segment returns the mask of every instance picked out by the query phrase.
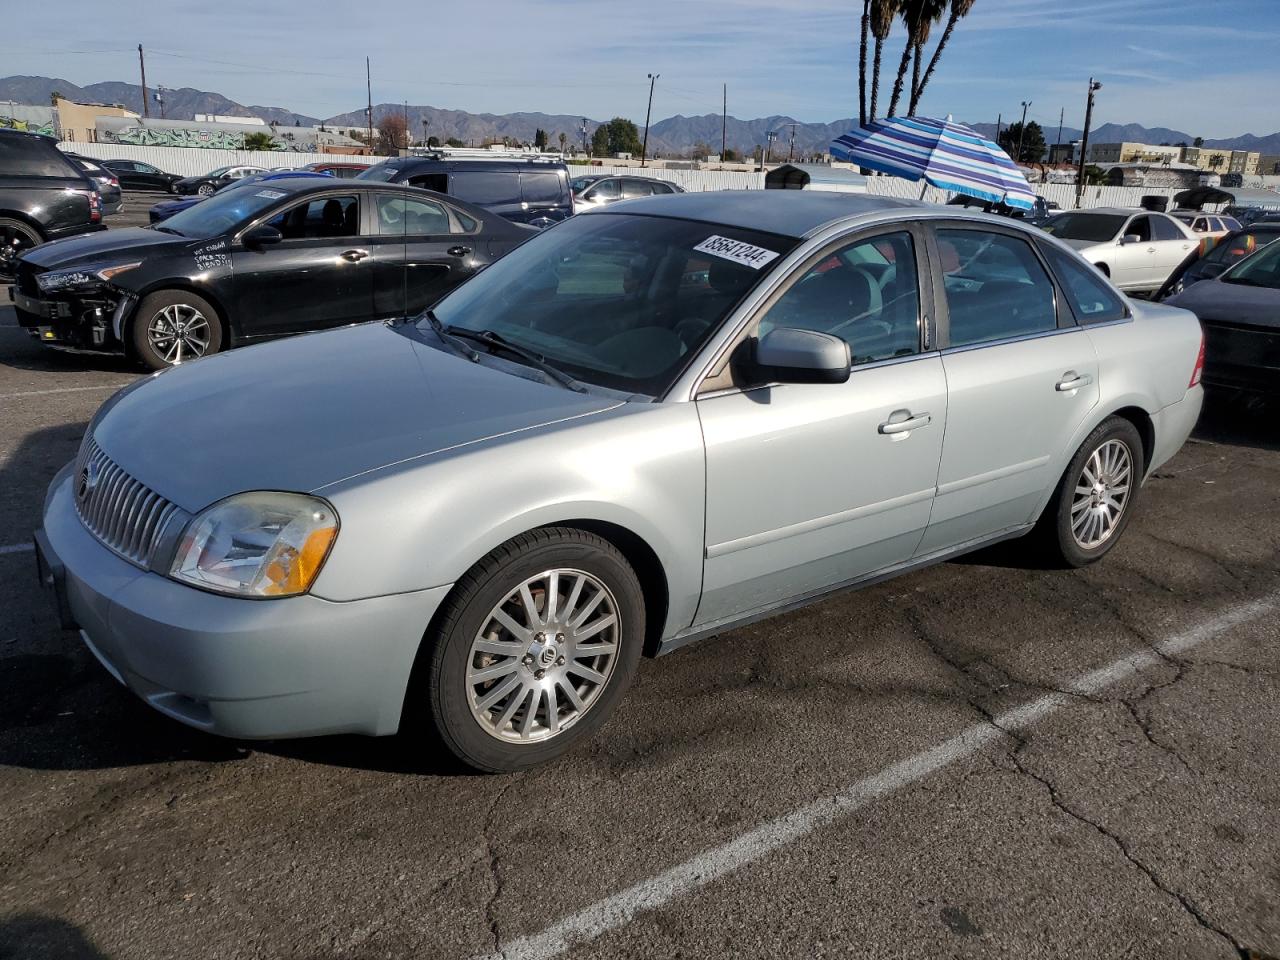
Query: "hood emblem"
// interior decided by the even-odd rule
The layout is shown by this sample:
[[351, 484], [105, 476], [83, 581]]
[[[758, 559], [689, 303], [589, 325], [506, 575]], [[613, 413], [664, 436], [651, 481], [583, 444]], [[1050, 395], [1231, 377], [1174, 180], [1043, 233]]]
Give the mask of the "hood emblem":
[[77, 499], [82, 502], [89, 499], [98, 486], [100, 478], [100, 468], [96, 462], [89, 462], [81, 471], [78, 482], [76, 492]]

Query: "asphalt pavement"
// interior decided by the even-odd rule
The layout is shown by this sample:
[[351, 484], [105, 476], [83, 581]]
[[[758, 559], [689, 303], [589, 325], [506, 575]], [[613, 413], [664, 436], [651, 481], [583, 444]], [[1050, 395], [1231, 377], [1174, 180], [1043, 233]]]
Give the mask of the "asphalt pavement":
[[29, 542], [49, 478], [73, 455], [88, 418], [110, 392], [139, 374], [121, 358], [49, 352], [17, 329], [11, 308], [0, 309], [0, 959], [263, 958], [674, 957], [1255, 958], [1280, 956], [1280, 426], [1276, 411], [1212, 394], [1196, 437], [1146, 485], [1124, 539], [1102, 564], [1075, 573], [1036, 568], [1012, 543], [712, 639], [643, 666], [620, 710], [593, 741], [549, 767], [511, 776], [469, 776], [419, 740], [340, 738], [249, 745], [206, 736], [160, 716], [115, 683], [73, 635], [60, 632], [36, 584]]

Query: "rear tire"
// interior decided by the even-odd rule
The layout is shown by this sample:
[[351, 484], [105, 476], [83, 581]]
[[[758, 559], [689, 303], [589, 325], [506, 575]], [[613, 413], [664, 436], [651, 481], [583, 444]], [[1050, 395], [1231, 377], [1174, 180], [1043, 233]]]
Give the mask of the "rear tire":
[[645, 634], [645, 605], [640, 581], [622, 554], [605, 539], [579, 529], [551, 527], [520, 535], [487, 556], [458, 581], [419, 653], [418, 681], [411, 685], [405, 712], [428, 706], [431, 724], [446, 747], [466, 765], [484, 772], [513, 772], [547, 762], [592, 736], [618, 705], [636, 670]]
[[166, 290], [156, 292], [144, 297], [135, 314], [129, 330], [129, 344], [132, 354], [151, 370], [159, 370], [221, 351], [223, 340], [222, 326], [217, 312], [206, 299], [184, 290]]
[[1097, 562], [1115, 546], [1130, 521], [1140, 490], [1145, 468], [1142, 440], [1135, 426], [1124, 418], [1111, 416], [1095, 428], [1074, 455], [1040, 521], [1037, 535], [1046, 558], [1055, 564], [1078, 568]]

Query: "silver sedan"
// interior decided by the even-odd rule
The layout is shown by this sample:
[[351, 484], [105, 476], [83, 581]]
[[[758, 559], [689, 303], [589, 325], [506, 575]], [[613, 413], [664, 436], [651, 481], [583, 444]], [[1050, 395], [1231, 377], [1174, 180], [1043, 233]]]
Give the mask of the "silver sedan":
[[55, 478], [46, 500], [36, 559], [63, 616], [113, 676], [170, 718], [230, 737], [269, 738], [343, 732], [386, 735], [420, 721], [464, 761], [482, 770], [515, 770], [547, 760], [592, 734], [616, 707], [641, 659], [829, 595], [1015, 537], [1064, 566], [1092, 564], [1114, 547], [1131, 519], [1146, 478], [1181, 447], [1201, 411], [1202, 330], [1190, 312], [1128, 300], [1063, 243], [1006, 219], [867, 196], [781, 191], [678, 195], [621, 203], [540, 234], [412, 320], [362, 325], [207, 358], [146, 379], [111, 398], [90, 424], [78, 457]]

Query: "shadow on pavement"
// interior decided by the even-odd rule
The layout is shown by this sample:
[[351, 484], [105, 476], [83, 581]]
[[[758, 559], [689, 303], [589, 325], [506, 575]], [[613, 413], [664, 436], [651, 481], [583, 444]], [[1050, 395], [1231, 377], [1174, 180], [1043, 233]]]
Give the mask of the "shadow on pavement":
[[63, 919], [37, 913], [22, 913], [0, 921], [0, 960], [88, 960], [109, 960], [77, 926]]

